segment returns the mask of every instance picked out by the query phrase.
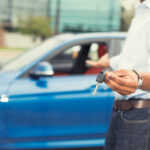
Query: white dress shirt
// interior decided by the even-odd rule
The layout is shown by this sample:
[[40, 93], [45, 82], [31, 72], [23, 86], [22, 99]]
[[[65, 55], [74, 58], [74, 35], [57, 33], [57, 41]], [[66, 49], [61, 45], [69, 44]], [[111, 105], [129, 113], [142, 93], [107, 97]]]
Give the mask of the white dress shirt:
[[[144, 2], [140, 3], [137, 7], [135, 16], [132, 21], [131, 26], [128, 32], [127, 37], [124, 48], [123, 49], [120, 55], [118, 55], [110, 59], [110, 66], [111, 66], [113, 70], [125, 69], [129, 69], [131, 70], [133, 69], [144, 72], [150, 72], [150, 0], [145, 0]], [[144, 91], [138, 89], [135, 93], [128, 96], [122, 96], [118, 94], [115, 92], [116, 99], [126, 99], [126, 100], [131, 98], [142, 99], [150, 99], [150, 92]]]

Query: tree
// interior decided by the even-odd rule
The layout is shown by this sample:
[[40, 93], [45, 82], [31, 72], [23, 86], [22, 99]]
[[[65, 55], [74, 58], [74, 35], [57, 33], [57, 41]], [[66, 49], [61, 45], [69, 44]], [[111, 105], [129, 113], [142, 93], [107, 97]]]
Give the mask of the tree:
[[35, 36], [36, 37], [41, 37], [42, 41], [43, 40], [51, 35], [52, 35], [52, 30], [50, 24], [50, 19], [46, 17], [36, 17], [31, 16], [29, 17], [28, 18], [23, 20], [24, 19], [19, 19], [19, 32], [21, 32], [23, 34], [31, 34]]

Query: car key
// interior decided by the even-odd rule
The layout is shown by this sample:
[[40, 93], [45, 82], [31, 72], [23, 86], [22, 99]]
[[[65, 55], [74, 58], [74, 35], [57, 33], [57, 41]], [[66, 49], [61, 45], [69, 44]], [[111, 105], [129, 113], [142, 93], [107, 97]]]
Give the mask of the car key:
[[104, 82], [105, 78], [105, 72], [104, 71], [100, 71], [97, 76], [96, 80], [97, 84], [95, 89], [93, 93], [93, 95], [95, 95], [100, 84], [100, 83]]

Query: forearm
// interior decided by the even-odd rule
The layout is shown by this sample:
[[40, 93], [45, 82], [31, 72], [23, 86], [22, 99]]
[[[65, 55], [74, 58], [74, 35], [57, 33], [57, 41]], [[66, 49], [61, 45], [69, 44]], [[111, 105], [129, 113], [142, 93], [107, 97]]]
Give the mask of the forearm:
[[143, 90], [150, 91], [150, 73], [141, 73], [141, 75], [143, 79], [143, 83], [141, 89]]

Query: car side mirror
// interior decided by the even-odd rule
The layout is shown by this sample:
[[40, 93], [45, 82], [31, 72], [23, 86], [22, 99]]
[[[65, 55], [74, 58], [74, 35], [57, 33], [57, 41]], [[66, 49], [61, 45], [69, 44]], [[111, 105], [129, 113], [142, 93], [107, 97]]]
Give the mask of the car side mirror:
[[30, 77], [36, 79], [40, 78], [41, 77], [49, 77], [53, 76], [54, 72], [53, 67], [49, 62], [42, 61], [44, 62], [40, 62], [33, 70], [30, 74]]

